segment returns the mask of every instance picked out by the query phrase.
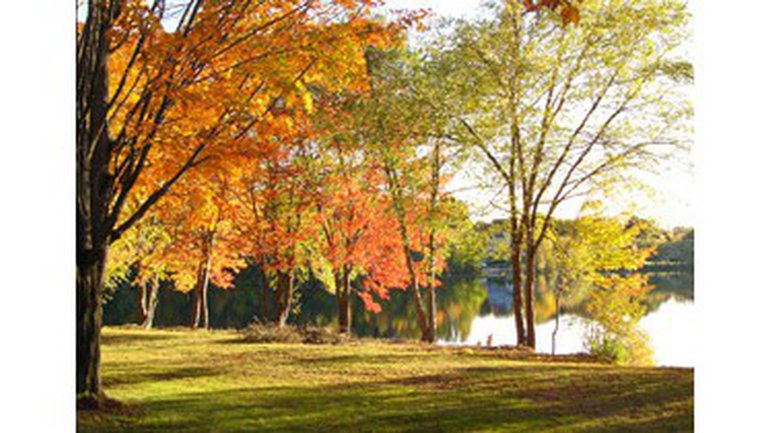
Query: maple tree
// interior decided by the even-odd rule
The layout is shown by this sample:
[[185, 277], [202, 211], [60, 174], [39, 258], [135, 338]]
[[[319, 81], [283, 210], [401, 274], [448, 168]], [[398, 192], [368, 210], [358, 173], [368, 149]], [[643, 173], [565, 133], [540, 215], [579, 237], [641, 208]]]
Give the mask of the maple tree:
[[[271, 138], [260, 145], [258, 155], [239, 155], [246, 169], [239, 171], [240, 232], [250, 240], [245, 253], [266, 272], [275, 293], [275, 322], [279, 328], [284, 326], [291, 310], [294, 288], [298, 282], [306, 280], [311, 269], [315, 276], [323, 278], [328, 267], [333, 277], [326, 280], [327, 286], [334, 286], [340, 302], [341, 331], [347, 332], [350, 319], [351, 279], [364, 273], [365, 262], [371, 259], [378, 244], [369, 234], [374, 226], [361, 223], [359, 215], [371, 211], [376, 201], [369, 200], [366, 190], [349, 182], [354, 171], [346, 172], [349, 167], [339, 165], [335, 175], [326, 172], [322, 162], [327, 161], [326, 144], [333, 124], [339, 132], [339, 123], [349, 114], [334, 109], [323, 101], [323, 95], [360, 92], [366, 83], [363, 56], [364, 48], [390, 44], [412, 20], [407, 16], [397, 24], [383, 29], [378, 33], [369, 33], [371, 37], [350, 45], [349, 58], [357, 61], [343, 74], [308, 75], [295, 83], [303, 90], [292, 109], [288, 99], [278, 112], [278, 121], [286, 121], [290, 127], [263, 134]], [[264, 298], [262, 317], [267, 318], [268, 301]], [[337, 206], [342, 201], [353, 201], [343, 211]], [[347, 227], [330, 228], [336, 222], [346, 222]], [[346, 212], [346, 219], [338, 219], [339, 211]], [[319, 233], [313, 229], [320, 226], [328, 230]], [[363, 290], [359, 292], [366, 301], [370, 300]], [[367, 245], [369, 253], [357, 251]]]
[[[361, 283], [357, 292], [367, 310], [377, 312], [381, 311], [376, 299], [388, 299], [388, 291], [392, 289], [405, 288], [405, 269], [398, 243], [397, 225], [393, 217], [388, 198], [381, 193], [382, 177], [378, 171], [368, 166], [354, 168], [350, 161], [339, 155], [337, 165], [332, 165], [334, 172], [324, 177], [323, 195], [318, 204], [322, 230], [322, 240], [320, 249], [321, 263], [314, 268], [322, 279], [326, 272], [326, 284], [333, 286], [338, 302], [338, 324], [340, 333], [350, 332], [351, 318], [351, 300], [353, 280], [360, 279]], [[334, 158], [334, 153], [330, 152], [330, 156]]]
[[444, 188], [449, 176], [441, 170], [446, 166], [444, 127], [447, 117], [445, 111], [433, 99], [440, 90], [435, 89], [435, 77], [425, 73], [419, 65], [421, 60], [416, 54], [403, 50], [371, 50], [368, 57], [371, 88], [362, 117], [361, 131], [365, 134], [369, 150], [385, 178], [385, 185], [397, 225], [415, 308], [417, 321], [422, 333], [422, 340], [433, 342], [436, 338], [437, 320], [435, 289], [441, 285], [438, 276], [446, 265], [447, 246], [445, 229], [452, 216], [447, 205], [450, 202]]
[[247, 265], [240, 254], [240, 241], [229, 216], [234, 212], [228, 178], [230, 173], [215, 163], [221, 160], [217, 159], [198, 170], [189, 173], [166, 198], [156, 212], [161, 213], [172, 240], [162, 253], [169, 272], [169, 279], [174, 282], [174, 288], [180, 292], [193, 292], [193, 304], [190, 326], [208, 328], [209, 324], [208, 303], [208, 291], [210, 283], [214, 283], [217, 287], [226, 289], [232, 287], [232, 280], [237, 271]]
[[[102, 287], [108, 248], [156, 205], [182, 177], [222, 151], [246, 145], [249, 134], [258, 134], [272, 119], [274, 112], [305, 93], [298, 81], [302, 76], [331, 74], [343, 85], [349, 66], [355, 66], [357, 57], [350, 53], [363, 41], [385, 37], [390, 24], [379, 25], [370, 20], [373, 1], [254, 1], [194, 0], [171, 4], [161, 1], [118, 0], [108, 1], [88, 1], [85, 21], [78, 24], [77, 51], [77, 165], [77, 265], [78, 357], [77, 392], [98, 398], [101, 394], [99, 372]], [[129, 211], [125, 204], [134, 199], [140, 203]]]

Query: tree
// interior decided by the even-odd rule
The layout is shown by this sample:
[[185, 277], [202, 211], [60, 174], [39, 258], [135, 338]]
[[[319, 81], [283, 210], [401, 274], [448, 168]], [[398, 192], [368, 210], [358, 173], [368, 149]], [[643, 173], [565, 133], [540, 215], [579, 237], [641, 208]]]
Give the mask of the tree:
[[[336, 92], [318, 88], [316, 92], [320, 107], [314, 119], [315, 133], [318, 155], [313, 169], [318, 196], [317, 204], [320, 221], [320, 238], [316, 245], [313, 272], [328, 287], [333, 289], [338, 302], [338, 323], [340, 332], [349, 332], [351, 321], [351, 298], [354, 282], [358, 282], [356, 291], [368, 311], [380, 312], [380, 306], [375, 298], [389, 299], [388, 290], [407, 287], [408, 283], [405, 261], [399, 259], [400, 253], [398, 224], [392, 209], [391, 198], [386, 192], [386, 180], [374, 153], [370, 152], [368, 138], [362, 135], [362, 119], [366, 112], [367, 96], [364, 90]], [[376, 47], [368, 47], [370, 53]], [[397, 39], [390, 44], [399, 44]]]
[[193, 293], [193, 307], [189, 324], [193, 329], [201, 327], [205, 329], [209, 328], [208, 289], [212, 282], [222, 289], [232, 288], [232, 281], [238, 270], [246, 266], [241, 253], [241, 243], [232, 223], [233, 207], [233, 194], [229, 179], [231, 167], [227, 158], [216, 158], [204, 167], [188, 174], [166, 198], [157, 210], [171, 234], [172, 240], [162, 253], [176, 290]]
[[610, 299], [606, 294], [614, 293], [616, 298], [621, 297], [621, 289], [613, 292], [614, 288], [623, 287], [627, 288], [636, 287], [640, 290], [634, 294], [641, 300], [643, 293], [640, 285], [643, 281], [637, 271], [642, 268], [656, 247], [639, 247], [637, 240], [641, 230], [638, 225], [624, 224], [622, 220], [603, 217], [595, 211], [588, 215], [572, 220], [555, 220], [546, 236], [550, 241], [552, 249], [545, 259], [553, 275], [556, 304], [555, 326], [552, 335], [552, 352], [555, 353], [561, 303], [564, 296], [576, 296], [581, 294], [588, 299], [586, 310], [590, 316], [603, 324], [609, 324], [604, 318], [619, 314], [614, 310], [618, 303], [601, 303]]
[[637, 328], [637, 324], [646, 311], [641, 301], [651, 288], [647, 283], [646, 278], [640, 274], [636, 273], [629, 276], [623, 276], [612, 274], [597, 282], [598, 290], [592, 291], [586, 308], [589, 315], [596, 323], [591, 330], [586, 339], [585, 343], [590, 353], [606, 356], [618, 364], [650, 365], [653, 361], [653, 355], [648, 343], [648, 338], [645, 333]]
[[[383, 198], [379, 188], [382, 184], [377, 172], [365, 166], [355, 167], [353, 160], [340, 153], [336, 155], [331, 151], [326, 151], [327, 155], [338, 162], [327, 165], [333, 172], [324, 176], [321, 188], [321, 198], [318, 203], [321, 231], [320, 254], [323, 258], [323, 264], [319, 267], [328, 267], [329, 285], [333, 287], [338, 303], [338, 327], [340, 333], [349, 333], [352, 321], [351, 314], [351, 305], [352, 283], [357, 278], [382, 278], [382, 275], [370, 274], [377, 265], [382, 255], [386, 255], [390, 249], [387, 243], [397, 235], [393, 229], [395, 225], [382, 224], [382, 220], [395, 223], [382, 214], [388, 214], [387, 203]], [[380, 296], [386, 299], [388, 286], [372, 285], [368, 282], [361, 287], [381, 287]], [[373, 299], [362, 291], [361, 295], [369, 309], [373, 309]], [[389, 271], [397, 274], [401, 268], [397, 267]]]
[[158, 293], [161, 280], [169, 278], [169, 270], [163, 254], [169, 248], [171, 237], [163, 221], [155, 214], [150, 214], [127, 231], [112, 247], [106, 266], [106, 287], [113, 288], [122, 282], [130, 281], [139, 286], [138, 307], [139, 315], [137, 324], [148, 329], [152, 327], [158, 303]]
[[[269, 120], [272, 109], [290, 93], [299, 93], [295, 85], [298, 76], [340, 70], [340, 66], [349, 64], [345, 57], [337, 57], [337, 46], [346, 47], [350, 40], [360, 41], [381, 29], [370, 21], [371, 7], [370, 1], [263, 1], [191, 0], [170, 6], [164, 1], [115, 0], [103, 1], [90, 0], [86, 7], [86, 20], [78, 26], [77, 49], [77, 338], [77, 392], [98, 403], [102, 395], [99, 371], [101, 311], [104, 272], [109, 246], [146, 215], [186, 173], [204, 163], [210, 155], [239, 144], [265, 120]], [[134, 196], [141, 204], [128, 213], [124, 204]]]
[[582, 3], [580, 25], [563, 27], [548, 16], [527, 14], [518, 1], [506, 1], [493, 20], [457, 24], [456, 31], [446, 42], [443, 52], [456, 67], [446, 78], [451, 84], [458, 109], [456, 135], [476, 151], [507, 196], [510, 232], [510, 256], [514, 289], [514, 312], [519, 343], [535, 348], [534, 290], [537, 253], [560, 205], [574, 197], [589, 196], [630, 181], [635, 170], [650, 168], [681, 145], [690, 109], [683, 100], [681, 79], [691, 75], [690, 65], [676, 53], [686, 35], [687, 14], [683, 3], [638, 1], [626, 4], [586, 1]]
[[[439, 199], [441, 155], [439, 144], [434, 141], [429, 158], [420, 154], [420, 147], [426, 145], [429, 139], [428, 118], [424, 115], [428, 106], [419, 102], [419, 97], [408, 84], [415, 76], [416, 69], [404, 50], [395, 49], [391, 50], [370, 50], [367, 54], [367, 62], [370, 79], [370, 92], [364, 105], [363, 124], [360, 129], [368, 146], [369, 151], [384, 175], [388, 195], [398, 227], [403, 254], [409, 276], [410, 288], [413, 297], [418, 325], [422, 331], [422, 341], [432, 342], [436, 339], [435, 302], [435, 289], [439, 283], [436, 275], [445, 264], [438, 262], [435, 227], [438, 215], [437, 210]], [[426, 288], [427, 298], [424, 302], [421, 287]]]

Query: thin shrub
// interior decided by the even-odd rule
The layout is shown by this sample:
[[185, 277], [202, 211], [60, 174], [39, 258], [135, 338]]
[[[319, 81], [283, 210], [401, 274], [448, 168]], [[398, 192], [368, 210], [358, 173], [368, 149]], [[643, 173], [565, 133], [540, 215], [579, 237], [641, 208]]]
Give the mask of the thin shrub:
[[627, 365], [644, 366], [654, 364], [654, 360], [653, 351], [650, 345], [649, 337], [645, 332], [635, 328], [629, 328], [620, 333], [604, 331], [600, 326], [593, 326], [589, 330], [585, 337], [584, 345], [589, 354], [595, 356], [605, 359], [613, 363], [621, 365]]
[[301, 327], [290, 325], [279, 328], [274, 325], [268, 324], [255, 323], [240, 331], [245, 341], [255, 343], [293, 343], [316, 344], [339, 344], [349, 340], [348, 336], [337, 332], [337, 330], [331, 327], [319, 327], [315, 326]]

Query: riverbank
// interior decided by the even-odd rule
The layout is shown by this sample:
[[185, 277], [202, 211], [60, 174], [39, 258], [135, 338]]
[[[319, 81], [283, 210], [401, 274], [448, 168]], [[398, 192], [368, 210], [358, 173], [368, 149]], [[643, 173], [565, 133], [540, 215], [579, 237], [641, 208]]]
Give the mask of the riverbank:
[[103, 378], [106, 394], [125, 403], [131, 410], [114, 413], [78, 412], [78, 432], [158, 431], [474, 431], [481, 430], [565, 432], [592, 431], [692, 431], [693, 422], [693, 369], [680, 368], [636, 368], [611, 366], [587, 361], [581, 357], [552, 357], [509, 350], [441, 347], [367, 340], [335, 345], [245, 343], [239, 334], [229, 331], [143, 330], [127, 328], [106, 328], [103, 332]]

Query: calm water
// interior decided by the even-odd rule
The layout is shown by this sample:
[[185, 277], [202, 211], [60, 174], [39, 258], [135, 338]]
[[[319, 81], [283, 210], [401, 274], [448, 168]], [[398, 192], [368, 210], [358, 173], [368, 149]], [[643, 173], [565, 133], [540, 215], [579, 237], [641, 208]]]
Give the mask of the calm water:
[[[450, 345], [486, 345], [490, 337], [493, 346], [516, 344], [515, 323], [512, 314], [512, 289], [510, 283], [499, 279], [471, 278], [458, 277], [445, 282], [444, 286], [437, 290], [437, 330], [439, 344]], [[694, 366], [694, 345], [695, 325], [692, 278], [691, 274], [651, 274], [650, 280], [656, 288], [645, 301], [649, 311], [640, 321], [639, 327], [648, 333], [657, 365], [666, 366]], [[407, 293], [397, 293], [387, 302], [383, 303], [383, 311], [378, 314], [364, 313], [359, 306], [354, 316], [354, 326], [357, 334], [381, 337], [419, 338], [413, 304]], [[559, 329], [556, 339], [556, 353], [563, 354], [585, 352], [583, 344], [584, 335], [591, 324], [586, 318], [579, 316], [579, 307], [571, 311], [567, 308], [562, 310]], [[551, 336], [554, 328], [556, 308], [552, 291], [543, 283], [536, 286], [536, 298], [535, 307], [537, 343], [536, 351], [551, 354]]]
[[[693, 338], [695, 334], [694, 305], [692, 301], [680, 300], [671, 297], [654, 311], [647, 314], [640, 322], [640, 327], [649, 334], [657, 365], [666, 366], [694, 366], [694, 355]], [[493, 345], [516, 345], [514, 316], [497, 317], [493, 314], [475, 316], [471, 325], [470, 331], [466, 338], [457, 338], [440, 341], [440, 344], [486, 345], [491, 334]], [[561, 354], [584, 352], [583, 338], [588, 326], [587, 320], [572, 314], [562, 314], [560, 321], [560, 328], [556, 337], [556, 353]], [[536, 325], [537, 352], [551, 353], [551, 336], [554, 329], [555, 319]]]

